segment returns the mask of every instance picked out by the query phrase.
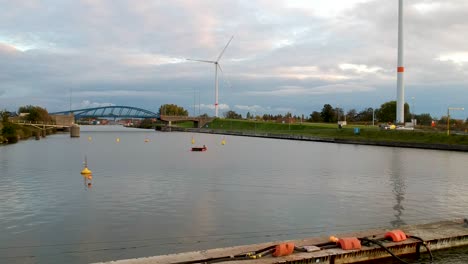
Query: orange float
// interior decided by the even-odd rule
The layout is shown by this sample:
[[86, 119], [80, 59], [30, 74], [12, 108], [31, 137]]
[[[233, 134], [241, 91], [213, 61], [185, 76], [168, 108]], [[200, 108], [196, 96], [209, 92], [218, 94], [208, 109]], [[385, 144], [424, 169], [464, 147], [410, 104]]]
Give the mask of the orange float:
[[294, 251], [295, 246], [294, 243], [282, 243], [284, 244], [280, 244], [275, 247], [275, 251], [273, 252], [273, 256], [275, 257], [286, 256], [292, 254]]
[[406, 240], [407, 238], [406, 234], [403, 231], [399, 230], [394, 230], [387, 232], [384, 237], [386, 238], [384, 239], [390, 238], [394, 242], [400, 242]]
[[361, 243], [359, 239], [355, 237], [350, 237], [348, 238], [340, 238], [337, 243], [343, 250], [356, 250], [361, 249]]

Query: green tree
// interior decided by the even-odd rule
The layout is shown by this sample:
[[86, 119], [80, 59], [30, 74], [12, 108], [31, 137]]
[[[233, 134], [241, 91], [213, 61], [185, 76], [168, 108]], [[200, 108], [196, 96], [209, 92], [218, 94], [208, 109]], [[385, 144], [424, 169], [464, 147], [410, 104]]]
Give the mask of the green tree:
[[415, 120], [416, 118], [419, 124], [428, 126], [431, 125], [433, 119], [429, 113], [422, 113], [424, 114], [416, 115], [415, 116]]
[[3, 122], [3, 127], [1, 131], [3, 136], [7, 137], [16, 136], [16, 130], [15, 126], [11, 123], [9, 122], [5, 122], [4, 124]]
[[325, 104], [320, 114], [321, 115], [321, 119], [325, 122], [333, 122], [336, 115], [333, 107], [329, 104]]
[[350, 109], [346, 114], [346, 119], [348, 122], [352, 122], [356, 121], [357, 113], [358, 112], [354, 109]]
[[309, 121], [314, 122], [321, 122], [323, 121], [321, 117], [321, 113], [316, 111], [313, 111], [310, 115]]
[[[379, 120], [379, 121], [386, 122], [395, 122], [396, 120], [396, 112], [397, 102], [395, 101], [390, 101], [381, 105], [381, 107], [377, 110], [376, 115]], [[406, 102], [404, 106], [404, 111], [405, 121], [409, 121], [411, 120], [411, 116], [409, 114], [409, 106]]]
[[142, 120], [141, 120], [140, 124], [137, 126], [140, 128], [153, 128], [156, 122], [151, 118], [146, 118]]
[[10, 114], [8, 111], [4, 110], [0, 111], [0, 117], [2, 121], [2, 122], [6, 123], [4, 122], [8, 122], [8, 121]]
[[25, 113], [29, 114], [25, 116], [24, 119], [28, 121], [37, 122], [51, 122], [52, 118], [49, 116], [48, 111], [44, 108], [38, 106], [26, 105], [28, 106], [23, 106], [19, 107], [18, 113]]
[[226, 118], [231, 119], [242, 119], [242, 115], [237, 113], [234, 111], [231, 110], [226, 112], [222, 115]]
[[188, 116], [188, 111], [181, 107], [174, 104], [165, 104], [160, 106], [158, 114], [159, 113], [160, 115], [175, 116]]
[[251, 119], [252, 117], [250, 113], [251, 112], [247, 112], [246, 117], [246, 119]]
[[373, 120], [373, 108], [367, 108], [358, 113], [358, 121], [368, 122]]

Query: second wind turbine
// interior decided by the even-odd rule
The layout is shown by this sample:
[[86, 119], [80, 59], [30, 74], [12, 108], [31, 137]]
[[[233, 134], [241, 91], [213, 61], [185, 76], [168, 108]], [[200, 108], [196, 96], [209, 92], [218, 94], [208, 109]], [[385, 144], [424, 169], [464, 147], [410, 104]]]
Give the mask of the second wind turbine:
[[222, 72], [221, 65], [220, 67], [219, 62], [222, 56], [232, 40], [234, 36], [232, 36], [218, 57], [215, 61], [204, 60], [186, 59], [187, 60], [201, 62], [210, 63], [214, 64], [215, 68], [215, 117], [218, 117], [218, 67], [221, 72]]

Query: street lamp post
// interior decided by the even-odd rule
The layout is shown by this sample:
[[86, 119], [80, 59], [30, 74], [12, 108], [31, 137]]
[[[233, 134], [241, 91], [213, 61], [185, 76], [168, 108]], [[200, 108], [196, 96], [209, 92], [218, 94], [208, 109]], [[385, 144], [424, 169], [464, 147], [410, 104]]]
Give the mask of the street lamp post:
[[465, 108], [453, 107], [448, 107], [447, 112], [447, 135], [450, 135], [450, 110], [459, 110], [463, 111], [464, 109]]

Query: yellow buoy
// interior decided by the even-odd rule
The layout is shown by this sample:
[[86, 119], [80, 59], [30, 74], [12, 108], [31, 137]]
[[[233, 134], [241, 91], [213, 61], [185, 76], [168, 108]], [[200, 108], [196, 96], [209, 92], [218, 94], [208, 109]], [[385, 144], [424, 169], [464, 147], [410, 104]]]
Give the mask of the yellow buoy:
[[145, 142], [149, 142], [150, 140], [146, 138], [144, 141]]
[[92, 137], [90, 135], [88, 138], [88, 141], [92, 141]]
[[195, 140], [193, 136], [191, 142], [193, 144], [195, 144]]
[[120, 138], [116, 138], [116, 141], [117, 143], [120, 142]]
[[83, 170], [81, 172], [82, 175], [88, 175], [92, 174], [92, 171], [90, 170], [85, 166]]
[[223, 137], [223, 140], [221, 142], [222, 145], [225, 145], [226, 143], [226, 141]]
[[88, 169], [87, 164], [87, 158], [85, 155], [84, 168], [81, 172], [82, 175], [88, 175], [92, 174], [92, 171]]

